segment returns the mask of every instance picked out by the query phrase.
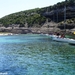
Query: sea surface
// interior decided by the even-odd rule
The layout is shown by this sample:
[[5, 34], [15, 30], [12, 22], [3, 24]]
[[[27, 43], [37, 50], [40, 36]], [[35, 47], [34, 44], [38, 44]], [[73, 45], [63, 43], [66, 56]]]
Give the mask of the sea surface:
[[58, 42], [52, 41], [50, 37], [48, 36], [37, 34], [22, 34], [18, 35], [14, 35], [4, 36], [0, 36], [0, 75], [75, 75], [75, 46], [70, 45], [67, 43]]

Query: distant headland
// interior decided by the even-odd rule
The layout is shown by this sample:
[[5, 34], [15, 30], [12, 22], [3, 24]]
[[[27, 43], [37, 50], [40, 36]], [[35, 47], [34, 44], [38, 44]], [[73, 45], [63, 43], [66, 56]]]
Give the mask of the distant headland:
[[[1, 18], [0, 19], [0, 32], [8, 32], [17, 34], [21, 33], [19, 34], [35, 33], [48, 33], [50, 34], [52, 32], [63, 32], [64, 30], [64, 26], [65, 24], [65, 29], [66, 33], [71, 33], [71, 35], [74, 31], [75, 33], [75, 0], [65, 0], [67, 1], [60, 2], [52, 6], [41, 8], [37, 8], [29, 10], [19, 12], [11, 14], [8, 15]], [[64, 5], [66, 8], [66, 20], [64, 24], [64, 21]]]

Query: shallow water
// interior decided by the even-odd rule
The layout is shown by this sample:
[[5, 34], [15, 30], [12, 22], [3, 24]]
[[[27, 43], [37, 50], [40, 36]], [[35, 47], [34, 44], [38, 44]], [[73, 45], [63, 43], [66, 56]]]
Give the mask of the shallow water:
[[7, 36], [0, 36], [0, 73], [6, 73], [6, 75], [74, 75], [75, 73], [75, 46], [70, 45], [66, 43], [55, 42], [50, 39], [50, 37], [42, 35], [32, 34], [21, 35], [23, 34], [19, 35]]

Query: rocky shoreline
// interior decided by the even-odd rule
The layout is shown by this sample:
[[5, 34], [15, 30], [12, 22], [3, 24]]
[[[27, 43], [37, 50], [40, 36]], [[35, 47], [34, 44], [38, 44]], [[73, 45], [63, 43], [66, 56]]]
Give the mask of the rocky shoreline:
[[[40, 33], [49, 34], [53, 32], [64, 32], [64, 29], [62, 29], [58, 28], [58, 24], [53, 22], [47, 22], [49, 23], [45, 23], [42, 27], [38, 28], [39, 27], [32, 27], [28, 28], [26, 27], [11, 27], [13, 26], [7, 27], [0, 27], [0, 32], [3, 32], [1, 33], [6, 32], [9, 34], [9, 32], [15, 34], [22, 34], [33, 33], [42, 34]], [[75, 32], [75, 28], [71, 29], [66, 29], [66, 33], [69, 34], [73, 34], [71, 33]], [[0, 35], [4, 35], [5, 34], [0, 34]], [[11, 33], [11, 35], [12, 35], [12, 34]]]

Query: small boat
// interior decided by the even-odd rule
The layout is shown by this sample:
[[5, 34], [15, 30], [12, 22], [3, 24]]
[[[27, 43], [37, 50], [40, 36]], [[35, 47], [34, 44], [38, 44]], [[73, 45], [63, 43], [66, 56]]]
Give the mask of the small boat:
[[65, 38], [57, 37], [53, 37], [52, 40], [54, 41], [63, 42], [67, 42], [71, 39], [68, 38]]
[[66, 38], [56, 37], [56, 36], [52, 38], [53, 41], [62, 42], [68, 43], [74, 45], [75, 45], [75, 39]]

